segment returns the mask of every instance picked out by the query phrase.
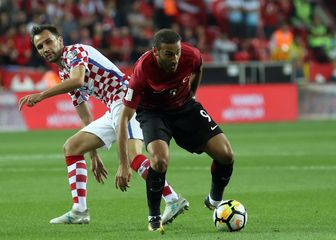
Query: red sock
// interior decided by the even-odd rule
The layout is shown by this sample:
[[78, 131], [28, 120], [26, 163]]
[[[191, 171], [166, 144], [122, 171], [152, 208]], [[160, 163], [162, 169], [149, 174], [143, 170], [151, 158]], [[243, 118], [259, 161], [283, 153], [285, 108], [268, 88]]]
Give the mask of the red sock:
[[87, 208], [86, 199], [87, 177], [87, 172], [86, 163], [84, 159], [84, 156], [80, 155], [81, 156], [66, 156], [66, 161], [68, 173], [68, 177], [71, 191], [73, 200], [73, 208], [78, 211], [85, 211]]
[[[139, 154], [132, 160], [131, 164], [131, 168], [136, 172], [137, 172], [145, 181], [147, 176], [149, 167], [150, 167], [150, 161], [145, 155]], [[172, 201], [178, 199], [178, 196], [171, 186], [169, 185], [167, 181], [165, 181], [165, 183], [162, 196], [166, 202]]]

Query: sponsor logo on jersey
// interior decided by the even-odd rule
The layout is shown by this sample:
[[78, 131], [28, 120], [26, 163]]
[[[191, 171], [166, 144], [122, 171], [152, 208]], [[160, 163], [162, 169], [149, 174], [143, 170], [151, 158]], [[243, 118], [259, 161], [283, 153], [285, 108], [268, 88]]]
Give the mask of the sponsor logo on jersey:
[[170, 92], [171, 95], [175, 96], [177, 92], [177, 89], [171, 89]]
[[190, 80], [190, 79], [192, 75], [192, 73], [190, 74], [183, 79], [182, 82], [183, 83], [185, 83]]
[[71, 60], [78, 54], [77, 51], [78, 50], [75, 50], [71, 51], [69, 54], [68, 52], [67, 58]]
[[130, 101], [132, 100], [133, 96], [133, 94], [134, 90], [130, 88], [128, 88], [125, 98], [125, 100]]

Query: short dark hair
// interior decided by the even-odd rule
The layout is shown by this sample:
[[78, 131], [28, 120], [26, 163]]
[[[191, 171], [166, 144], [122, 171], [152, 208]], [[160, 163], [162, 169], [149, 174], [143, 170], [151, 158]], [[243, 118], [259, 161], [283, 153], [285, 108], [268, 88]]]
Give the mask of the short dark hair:
[[31, 40], [34, 44], [34, 39], [35, 35], [37, 35], [44, 31], [44, 30], [48, 30], [50, 32], [54, 35], [58, 37], [60, 36], [60, 34], [58, 30], [55, 26], [51, 25], [34, 25], [32, 29], [30, 34]]
[[181, 36], [176, 32], [171, 29], [162, 29], [155, 33], [153, 40], [153, 46], [158, 49], [159, 49], [162, 43], [164, 43], [171, 44], [176, 43], [179, 41], [181, 41]]

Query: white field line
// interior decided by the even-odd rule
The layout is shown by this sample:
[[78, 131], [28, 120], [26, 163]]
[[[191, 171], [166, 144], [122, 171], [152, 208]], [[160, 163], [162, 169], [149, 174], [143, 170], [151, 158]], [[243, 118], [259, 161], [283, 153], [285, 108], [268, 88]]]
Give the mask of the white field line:
[[0, 172], [17, 173], [34, 172], [66, 172], [66, 167], [62, 168], [29, 168], [25, 167], [21, 168], [22, 167], [14, 168], [10, 167], [12, 168], [0, 168]]
[[[267, 166], [239, 166], [239, 171], [254, 171], [252, 170], [258, 171], [262, 170], [285, 171], [336, 171], [336, 165], [315, 165], [297, 166], [293, 165], [281, 166]], [[41, 168], [31, 167], [19, 167], [15, 168], [11, 167], [1, 168], [0, 166], [0, 172], [7, 173], [33, 172], [66, 172], [66, 167]], [[180, 171], [178, 172], [185, 171], [201, 171], [209, 172], [209, 166], [205, 167], [192, 166], [190, 167], [181, 167], [173, 169], [173, 171]]]
[[[336, 170], [336, 165], [315, 165], [297, 166], [293, 165], [279, 166], [268, 166], [262, 165], [264, 166], [241, 166], [237, 167], [237, 169], [242, 170], [275, 170], [294, 171], [307, 171], [314, 170], [312, 171], [319, 170]], [[209, 167], [180, 167], [173, 170], [192, 171], [202, 171], [204, 170], [209, 171]]]
[[10, 154], [6, 154], [4, 155], [0, 155], [0, 162], [2, 161], [23, 160], [35, 160], [52, 159], [59, 159], [64, 160], [64, 155], [62, 154], [32, 154], [26, 155]]
[[[278, 157], [276, 156], [285, 157], [292, 157], [309, 156], [313, 156], [317, 154], [317, 153], [313, 151], [306, 151], [288, 152], [274, 151], [266, 152], [255, 151], [251, 152], [236, 152], [235, 155], [236, 158], [243, 157], [256, 157], [261, 156]], [[11, 154], [6, 154], [0, 155], [0, 161], [30, 160], [41, 160], [45, 159], [64, 160], [64, 155], [59, 153], [50, 153], [46, 154], [31, 154], [27, 155]], [[193, 157], [193, 155], [186, 151], [182, 152], [171, 152], [171, 158], [176, 157]], [[318, 154], [320, 156], [336, 156], [336, 152], [331, 151], [329, 152], [326, 151], [322, 153], [320, 151]], [[108, 158], [116, 159], [117, 157], [116, 152], [110, 150]]]
[[[270, 166], [265, 165], [261, 166], [239, 166], [239, 169], [244, 170], [264, 170], [303, 171], [332, 171], [336, 170], [336, 165], [315, 165], [297, 166], [293, 165], [279, 166]], [[28, 160], [34, 161], [35, 160], [51, 160], [64, 161], [64, 156], [61, 154], [49, 153], [51, 154], [40, 154], [22, 155], [14, 154], [0, 155], [0, 164], [3, 162], [17, 161]], [[307, 151], [308, 152], [295, 152], [291, 153], [287, 152], [268, 152], [260, 153], [253, 152], [249, 153], [245, 152], [245, 153], [236, 154], [236, 157], [245, 157], [268, 156], [272, 157], [281, 156], [288, 157], [301, 156], [305, 156], [312, 155], [312, 153]], [[65, 171], [65, 167], [53, 168], [39, 168], [15, 167], [17, 168], [9, 167], [3, 167], [0, 165], [0, 172], [54, 172]], [[177, 171], [209, 171], [209, 167], [202, 167], [193, 166], [189, 167], [179, 167]], [[192, 155], [187, 152], [181, 152], [179, 153], [172, 153], [170, 157], [185, 156], [192, 157]], [[326, 152], [322, 154], [325, 156], [336, 156], [336, 152]], [[115, 161], [117, 156], [110, 155], [106, 161], [111, 160]]]

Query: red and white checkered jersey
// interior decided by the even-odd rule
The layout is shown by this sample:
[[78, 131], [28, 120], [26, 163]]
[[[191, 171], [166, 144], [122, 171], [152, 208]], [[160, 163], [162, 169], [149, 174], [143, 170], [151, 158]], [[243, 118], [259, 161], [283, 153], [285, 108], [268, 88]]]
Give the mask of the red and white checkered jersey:
[[89, 96], [93, 96], [101, 101], [109, 107], [113, 101], [123, 98], [127, 89], [129, 80], [130, 77], [121, 72], [115, 65], [97, 50], [91, 46], [80, 44], [74, 44], [76, 45], [65, 46], [61, 58], [62, 68], [59, 68], [59, 74], [62, 81], [69, 79], [71, 69], [77, 66], [82, 65], [86, 67], [84, 83], [82, 87], [68, 93], [72, 99], [73, 105], [77, 106], [84, 101], [87, 101]]

